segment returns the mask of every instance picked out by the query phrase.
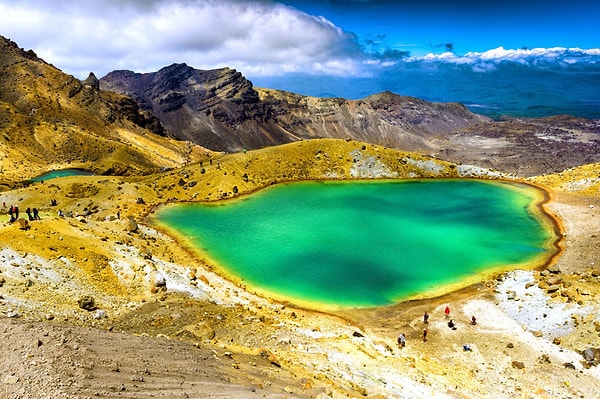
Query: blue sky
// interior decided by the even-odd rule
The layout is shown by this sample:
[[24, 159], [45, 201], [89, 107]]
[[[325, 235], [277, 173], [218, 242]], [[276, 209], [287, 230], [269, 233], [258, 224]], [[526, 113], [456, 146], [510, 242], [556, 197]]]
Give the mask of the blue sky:
[[[397, 1], [379, 0], [322, 0], [89, 0], [78, 2], [67, 0], [0, 0], [0, 34], [11, 39], [24, 49], [33, 49], [40, 57], [67, 73], [84, 80], [91, 71], [101, 77], [113, 70], [126, 69], [138, 72], [151, 72], [174, 63], [185, 63], [199, 69], [230, 67], [238, 70], [258, 86], [289, 90], [311, 95], [357, 98], [385, 90], [441, 101], [468, 101], [459, 95], [450, 95], [459, 89], [448, 85], [448, 79], [464, 78], [466, 72], [477, 75], [496, 73], [494, 79], [501, 75], [498, 71], [510, 64], [513, 71], [532, 70], [557, 72], [572, 79], [561, 90], [578, 85], [583, 91], [573, 93], [595, 107], [600, 82], [600, 1], [509, 0], [475, 3], [464, 0]], [[440, 84], [432, 85], [431, 75], [446, 86], [446, 93], [435, 93]], [[547, 86], [539, 74], [532, 77]]]
[[274, 76], [292, 72], [336, 76], [358, 76], [368, 72], [370, 66], [392, 61], [398, 55], [421, 57], [430, 53], [438, 55], [449, 49], [459, 57], [470, 52], [484, 53], [492, 49], [550, 48], [557, 47], [591, 49], [600, 47], [600, 2], [587, 0], [555, 1], [520, 1], [510, 0], [475, 3], [459, 0], [402, 1], [372, 0], [337, 1], [291, 0], [280, 2], [264, 0], [89, 0], [80, 3], [63, 0], [0, 0], [0, 34], [15, 41], [22, 47], [36, 51], [41, 57], [68, 73], [84, 79], [91, 70], [101, 77], [111, 70], [120, 69], [148, 72], [176, 62], [184, 62], [201, 69], [229, 66], [251, 76]]
[[462, 54], [472, 51], [482, 52], [502, 46], [507, 49], [543, 47], [569, 47], [592, 48], [600, 46], [600, 1], [545, 1], [509, 0], [488, 2], [484, 1], [477, 2], [460, 0], [400, 1], [374, 0], [337, 1], [333, 0], [317, 1], [283, 1], [283, 2], [311, 14], [324, 16], [338, 26], [357, 35], [360, 43], [367, 47], [370, 40], [383, 48], [387, 47], [410, 52], [416, 56], [444, 50], [445, 44], [451, 43], [455, 52]]

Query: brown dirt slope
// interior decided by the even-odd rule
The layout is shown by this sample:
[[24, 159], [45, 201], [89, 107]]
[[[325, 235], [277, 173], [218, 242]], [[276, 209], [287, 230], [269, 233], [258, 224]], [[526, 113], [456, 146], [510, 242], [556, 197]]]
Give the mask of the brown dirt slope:
[[208, 152], [200, 147], [186, 142], [175, 141], [160, 135], [162, 126], [155, 116], [140, 110], [136, 103], [128, 97], [109, 92], [100, 92], [92, 79], [82, 82], [39, 59], [31, 50], [26, 52], [8, 39], [0, 38], [0, 185], [10, 185], [26, 180], [51, 169], [68, 168], [82, 168], [92, 170], [97, 173], [120, 174], [145, 174], [165, 168], [175, 167], [200, 159]]

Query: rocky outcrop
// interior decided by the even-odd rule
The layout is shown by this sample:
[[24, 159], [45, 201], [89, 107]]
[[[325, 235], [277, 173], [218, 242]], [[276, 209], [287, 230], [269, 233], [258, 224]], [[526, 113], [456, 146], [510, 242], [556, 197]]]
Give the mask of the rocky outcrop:
[[99, 81], [93, 72], [90, 72], [90, 73], [86, 79], [82, 82], [84, 86], [88, 86], [90, 88], [94, 90], [99, 90]]
[[254, 120], [261, 117], [258, 94], [253, 88], [251, 82], [247, 80], [237, 71], [227, 68], [205, 71], [196, 70], [184, 64], [174, 64], [154, 73], [141, 74], [128, 71], [118, 71], [112, 72], [100, 80], [101, 90], [111, 90], [125, 94], [136, 100], [141, 108], [158, 116], [171, 137], [194, 142], [215, 150], [240, 150], [244, 148], [256, 148], [288, 141], [270, 140], [266, 135], [260, 136], [248, 125], [255, 125]]
[[100, 87], [104, 90], [116, 91], [130, 96], [136, 100], [142, 109], [154, 112], [162, 122], [170, 136], [191, 141], [214, 150], [227, 151], [237, 151], [281, 144], [308, 138], [350, 138], [407, 150], [429, 148], [428, 140], [437, 135], [483, 122], [484, 118], [473, 114], [460, 104], [436, 104], [387, 92], [356, 101], [334, 98], [314, 98], [276, 90], [254, 88], [251, 82], [244, 78], [241, 73], [229, 68], [213, 70], [198, 70], [184, 64], [173, 64], [157, 72], [142, 74], [126, 71], [111, 72], [100, 80]]

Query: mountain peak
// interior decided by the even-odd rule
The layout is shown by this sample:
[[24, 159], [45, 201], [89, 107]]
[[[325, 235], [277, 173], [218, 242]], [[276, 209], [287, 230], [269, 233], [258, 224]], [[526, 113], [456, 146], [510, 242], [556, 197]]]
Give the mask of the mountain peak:
[[86, 79], [82, 82], [84, 85], [89, 87], [95, 90], [99, 90], [100, 89], [99, 85], [99, 81], [98, 79], [93, 72], [90, 72], [90, 73]]
[[0, 35], [0, 54], [2, 54], [2, 57], [0, 57], [0, 66], [6, 65], [6, 63], [11, 62], [16, 57], [21, 57], [30, 60], [44, 62], [42, 59], [38, 58], [37, 54], [31, 49], [25, 50], [17, 45], [18, 44], [11, 40], [5, 37]]

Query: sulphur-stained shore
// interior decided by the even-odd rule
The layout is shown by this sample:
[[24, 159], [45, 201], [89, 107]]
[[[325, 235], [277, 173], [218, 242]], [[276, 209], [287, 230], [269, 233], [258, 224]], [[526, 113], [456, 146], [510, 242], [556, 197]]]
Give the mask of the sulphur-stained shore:
[[[66, 177], [0, 193], [0, 201], [19, 207], [22, 216], [27, 207], [39, 209], [41, 218], [24, 225], [3, 223], [0, 227], [0, 332], [3, 344], [0, 360], [0, 398], [168, 397], [275, 398], [596, 398], [600, 377], [597, 349], [600, 345], [600, 271], [598, 267], [600, 190], [595, 186], [568, 185], [557, 176], [543, 176], [529, 181], [547, 187], [553, 198], [544, 208], [560, 221], [564, 230], [563, 251], [546, 270], [516, 270], [436, 298], [404, 302], [390, 307], [323, 312], [304, 309], [257, 295], [219, 276], [208, 262], [143, 221], [157, 205], [170, 201], [215, 200], [239, 195], [282, 181], [314, 179], [475, 177], [512, 179], [499, 173], [465, 165], [454, 165], [430, 158], [351, 141], [313, 140], [258, 151], [218, 156], [199, 164], [147, 177]], [[449, 328], [443, 311], [447, 305], [457, 329]], [[407, 346], [400, 350], [395, 339], [404, 332]], [[427, 325], [423, 321], [424, 311], [430, 315]], [[469, 324], [474, 315], [478, 324]]]
[[[546, 205], [550, 199], [550, 195], [545, 188], [530, 182], [503, 180], [496, 179], [492, 180], [479, 179], [479, 183], [500, 186], [507, 190], [515, 191], [527, 196], [530, 200], [529, 211], [536, 217], [543, 229], [548, 231], [548, 239], [541, 245], [544, 249], [535, 256], [514, 264], [500, 264], [495, 267], [489, 267], [479, 273], [474, 273], [453, 281], [433, 286], [427, 291], [422, 291], [398, 297], [393, 302], [401, 302], [426, 298], [438, 297], [479, 282], [483, 280], [492, 278], [505, 271], [519, 268], [530, 269], [540, 269], [554, 263], [554, 259], [561, 254], [564, 239], [562, 226], [560, 220], [547, 212]], [[149, 225], [172, 238], [185, 247], [197, 257], [205, 259], [218, 274], [239, 285], [248, 285], [244, 279], [229, 272], [228, 268], [211, 258], [211, 254], [202, 250], [195, 241], [180, 229], [165, 222], [164, 218], [159, 216], [163, 211], [170, 212], [164, 208], [181, 206], [182, 202], [164, 204], [154, 209], [144, 221]], [[273, 298], [278, 301], [289, 303], [308, 309], [315, 309], [320, 311], [331, 312], [348, 307], [334, 304], [300, 299], [280, 293], [274, 293], [262, 287], [246, 287], [259, 295]], [[247, 195], [252, 195], [255, 191], [251, 190], [247, 194], [210, 201], [202, 201], [203, 204], [214, 203], [221, 203], [227, 205], [235, 201], [245, 201]], [[425, 182], [427, 179], [377, 179], [378, 182], [406, 182], [413, 181]], [[461, 182], [460, 178], [446, 178], [442, 179], [434, 179], [440, 182]], [[349, 184], [360, 182], [373, 182], [373, 179], [363, 180], [352, 179], [342, 181]], [[323, 179], [318, 181], [320, 186], [327, 183], [340, 182], [340, 180]], [[199, 202], [191, 201], [184, 204], [189, 205]]]

